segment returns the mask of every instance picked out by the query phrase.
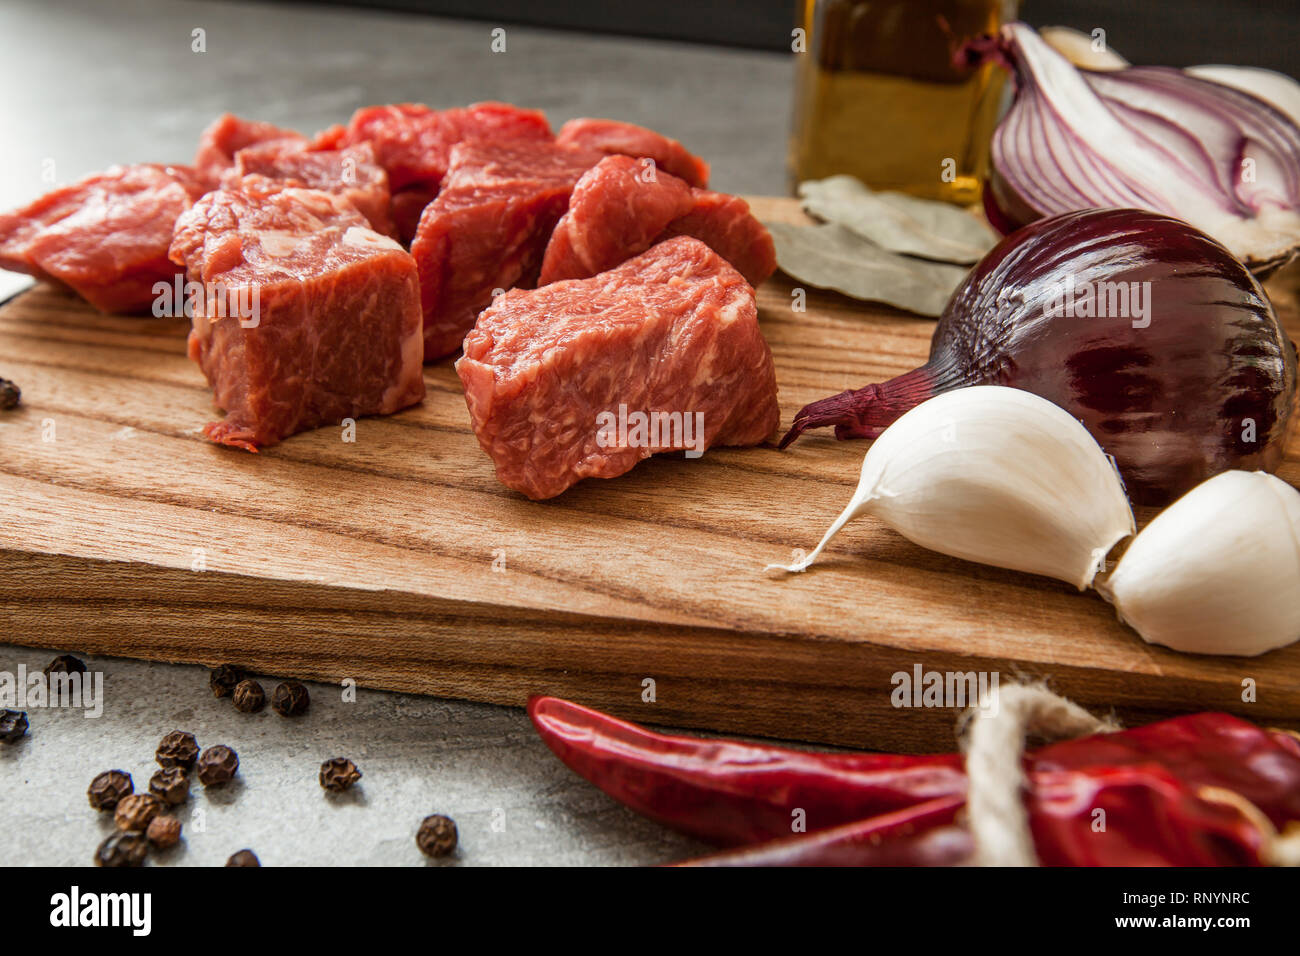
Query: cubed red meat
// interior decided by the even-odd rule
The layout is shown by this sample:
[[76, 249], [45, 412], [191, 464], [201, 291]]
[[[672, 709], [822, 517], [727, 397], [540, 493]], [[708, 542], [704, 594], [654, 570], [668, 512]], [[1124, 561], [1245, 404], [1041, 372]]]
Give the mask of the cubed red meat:
[[205, 189], [194, 169], [150, 164], [117, 167], [48, 193], [22, 209], [0, 215], [0, 268], [24, 273], [73, 290], [102, 312], [147, 312], [158, 295], [154, 288], [157, 283], [173, 284], [179, 269], [167, 258], [174, 222]]
[[753, 215], [747, 202], [736, 196], [698, 189], [693, 191], [694, 206], [690, 212], [670, 223], [662, 237], [689, 236], [703, 241], [739, 270], [755, 289], [774, 273], [777, 264], [774, 243], [770, 233]]
[[388, 172], [390, 189], [395, 192], [415, 184], [437, 191], [448, 169], [452, 147], [463, 141], [497, 142], [516, 139], [551, 141], [553, 135], [543, 113], [519, 108], [506, 103], [484, 102], [461, 108], [434, 110], [422, 104], [399, 104], [362, 108], [355, 113], [342, 134], [327, 130], [318, 139], [318, 144], [355, 145], [365, 142], [373, 146], [377, 162]]
[[411, 251], [418, 264], [425, 321], [425, 359], [429, 362], [457, 351], [480, 311], [492, 301], [494, 291], [535, 284], [544, 250], [554, 225], [564, 212], [574, 186], [584, 172], [601, 159], [601, 153], [546, 143], [514, 140], [495, 144], [465, 142], [454, 147], [449, 171], [439, 196], [424, 210]]
[[780, 421], [773, 358], [759, 328], [753, 289], [736, 270], [699, 240], [681, 237], [665, 241], [614, 269], [588, 279], [561, 281], [538, 289], [506, 292], [481, 314], [455, 367], [462, 381], [474, 431], [503, 484], [536, 500], [556, 496], [584, 477], [617, 477], [656, 452], [686, 448], [688, 455], [718, 445], [751, 445], [769, 438]]
[[189, 281], [202, 284], [203, 294], [196, 297], [188, 350], [213, 386], [215, 403], [227, 414], [203, 430], [212, 441], [254, 451], [300, 431], [365, 415], [391, 413], [420, 401], [424, 394], [421, 320], [417, 272], [412, 257], [390, 238], [377, 234], [351, 203], [334, 193], [289, 187], [257, 197], [233, 189], [208, 193], [178, 220], [171, 250], [173, 261], [186, 265]]
[[413, 185], [392, 193], [390, 203], [390, 213], [394, 222], [398, 238], [408, 246], [412, 243], [418, 230], [418, 224], [425, 208], [436, 198], [437, 190], [417, 185]]
[[515, 140], [550, 142], [554, 134], [541, 111], [522, 109], [505, 103], [485, 102], [462, 108], [435, 110], [422, 104], [399, 104], [366, 107], [356, 111], [347, 126], [334, 126], [320, 132], [312, 143], [314, 149], [335, 149], [350, 145], [368, 144], [374, 149], [376, 162], [387, 171], [391, 196], [390, 214], [400, 239], [408, 244], [414, 239], [423, 209], [436, 197], [449, 168], [452, 147], [461, 142], [501, 142]]
[[608, 156], [583, 175], [573, 190], [567, 210], [556, 226], [546, 248], [538, 284], [544, 285], [561, 279], [585, 278], [614, 267], [649, 248], [672, 221], [688, 213], [695, 205], [690, 187], [682, 180], [625, 155]]
[[666, 137], [652, 130], [632, 124], [603, 119], [579, 118], [564, 124], [556, 136], [556, 143], [597, 150], [609, 154], [652, 158], [660, 169], [683, 180], [691, 186], [703, 188], [708, 186], [709, 166], [701, 158], [690, 153], [680, 142]]
[[385, 235], [396, 235], [390, 212], [390, 197], [386, 172], [374, 161], [373, 148], [367, 143], [335, 150], [308, 150], [301, 141], [280, 139], [261, 143], [239, 150], [234, 156], [234, 165], [222, 174], [222, 188], [266, 192], [277, 184], [333, 192], [349, 200], [367, 219], [375, 230]]
[[735, 267], [756, 287], [773, 273], [776, 265], [774, 244], [768, 231], [749, 211], [748, 204], [738, 198], [688, 186], [683, 180], [627, 156], [609, 156], [583, 175], [573, 192], [568, 209], [557, 225], [546, 249], [538, 284], [544, 285], [560, 279], [588, 277], [613, 267], [664, 239], [684, 234], [702, 240]]
[[235, 154], [241, 150], [256, 144], [278, 140], [286, 140], [306, 145], [306, 139], [300, 133], [265, 122], [247, 120], [225, 112], [202, 132], [196, 154], [194, 165], [209, 190], [218, 188], [224, 171], [233, 166]]

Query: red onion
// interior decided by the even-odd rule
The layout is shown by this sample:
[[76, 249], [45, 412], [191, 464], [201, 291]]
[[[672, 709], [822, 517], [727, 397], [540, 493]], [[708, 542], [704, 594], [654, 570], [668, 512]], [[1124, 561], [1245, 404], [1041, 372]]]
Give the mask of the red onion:
[[965, 49], [970, 60], [995, 60], [1015, 72], [1016, 99], [995, 132], [992, 144], [992, 174], [984, 195], [990, 221], [1004, 232], [1046, 216], [1086, 208], [1117, 207], [1147, 208], [1183, 219], [1215, 238], [1254, 270], [1263, 273], [1285, 262], [1300, 249], [1300, 127], [1280, 110], [1251, 94], [1171, 68], [1141, 67], [1102, 71], [1078, 70], [1024, 23], [1006, 25], [997, 38], [978, 39]]
[[1229, 469], [1275, 470], [1281, 459], [1297, 385], [1296, 353], [1254, 277], [1219, 244], [1181, 221], [1144, 210], [1084, 210], [1036, 222], [1003, 239], [974, 269], [952, 297], [937, 325], [926, 365], [888, 381], [839, 394], [808, 405], [797, 414], [782, 448], [808, 428], [834, 425], [836, 438], [874, 437], [907, 410], [935, 394], [967, 385], [998, 384], [1021, 388], [1048, 399], [1079, 418], [1102, 447], [1115, 458], [1135, 503], [1165, 504], [1208, 477]]

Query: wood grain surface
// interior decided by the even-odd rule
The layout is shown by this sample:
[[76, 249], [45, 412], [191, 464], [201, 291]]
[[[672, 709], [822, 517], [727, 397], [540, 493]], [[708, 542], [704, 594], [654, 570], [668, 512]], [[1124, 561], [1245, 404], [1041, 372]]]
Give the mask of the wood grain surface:
[[[21, 384], [24, 404], [0, 417], [0, 623], [12, 643], [168, 661], [243, 663], [262, 672], [517, 705], [535, 693], [556, 693], [649, 722], [903, 751], [951, 746], [954, 710], [892, 707], [892, 673], [914, 669], [998, 671], [1002, 679], [1049, 677], [1056, 690], [1131, 721], [1192, 710], [1223, 709], [1269, 724], [1300, 721], [1300, 645], [1254, 659], [1193, 657], [1146, 645], [1098, 598], [1052, 581], [967, 563], [923, 550], [867, 518], [848, 526], [819, 565], [800, 576], [767, 575], [762, 566], [812, 546], [852, 493], [866, 444], [810, 436], [784, 452], [763, 448], [710, 451], [699, 459], [656, 457], [616, 480], [584, 482], [549, 502], [533, 503], [499, 485], [472, 432], [451, 362], [426, 367], [429, 396], [422, 406], [394, 416], [357, 422], [355, 443], [331, 427], [300, 435], [257, 455], [212, 446], [199, 431], [215, 415], [203, 376], [184, 354], [186, 323], [170, 319], [104, 317], [57, 291], [38, 287], [0, 309], [0, 374]], [[810, 289], [807, 312], [792, 311], [790, 282], [779, 275], [759, 290], [760, 320], [775, 355], [784, 424], [808, 400], [897, 374], [923, 361], [935, 323]], [[1299, 269], [1276, 276], [1268, 286], [1294, 337], [1300, 338]], [[793, 201], [753, 199], [760, 218], [799, 220]], [[1281, 476], [1300, 484], [1300, 447], [1293, 438]], [[1242, 682], [1257, 686], [1257, 700], [1243, 704]], [[655, 703], [643, 701], [644, 680], [654, 680]]]

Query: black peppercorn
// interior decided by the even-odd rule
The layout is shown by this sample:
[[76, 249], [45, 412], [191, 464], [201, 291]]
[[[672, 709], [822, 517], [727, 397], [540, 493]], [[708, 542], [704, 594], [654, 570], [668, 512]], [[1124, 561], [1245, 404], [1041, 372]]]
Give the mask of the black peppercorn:
[[341, 792], [350, 788], [361, 778], [362, 774], [353, 761], [342, 757], [335, 757], [322, 763], [319, 773], [319, 780], [321, 787], [328, 791], [335, 792]]
[[135, 793], [121, 798], [115, 810], [114, 821], [118, 829], [126, 831], [144, 831], [152, 820], [162, 811], [163, 803], [159, 798], [151, 793]]
[[262, 710], [265, 704], [265, 695], [262, 686], [255, 680], [245, 679], [236, 686], [233, 692], [233, 703], [237, 711], [245, 713], [253, 713]]
[[21, 390], [14, 382], [0, 377], [0, 410], [8, 410], [14, 408], [20, 403], [21, 397]]
[[430, 815], [423, 820], [417, 833], [416, 842], [421, 851], [431, 857], [443, 857], [455, 851], [458, 843], [458, 832], [454, 821], [443, 815]]
[[195, 736], [189, 732], [173, 731], [163, 737], [156, 751], [156, 760], [162, 767], [179, 767], [187, 771], [193, 767], [199, 753], [199, 749]]
[[245, 673], [241, 668], [231, 664], [222, 664], [210, 672], [210, 687], [215, 697], [223, 698], [231, 695], [238, 683], [244, 679]]
[[261, 865], [257, 856], [250, 849], [243, 849], [232, 855], [227, 861], [225, 867], [260, 867]]
[[130, 831], [119, 831], [106, 838], [97, 848], [94, 859], [95, 865], [102, 867], [138, 867], [143, 865], [149, 846], [145, 833]]
[[71, 655], [60, 655], [51, 660], [42, 671], [47, 677], [54, 673], [86, 673], [86, 664], [76, 657]]
[[9, 744], [15, 743], [26, 734], [29, 725], [25, 712], [14, 710], [5, 709], [0, 711], [0, 741]]
[[189, 794], [189, 783], [185, 769], [178, 766], [164, 768], [154, 773], [149, 782], [149, 791], [166, 804], [175, 806], [185, 802]]
[[133, 793], [133, 782], [129, 773], [114, 769], [99, 774], [92, 781], [87, 792], [90, 804], [94, 809], [102, 811], [114, 810], [122, 799]]
[[179, 842], [182, 826], [181, 821], [174, 816], [160, 815], [151, 820], [146, 830], [146, 837], [151, 844], [160, 849], [169, 848]]
[[238, 773], [239, 761], [236, 752], [226, 745], [215, 745], [202, 751], [197, 762], [197, 771], [199, 779], [204, 786], [215, 786], [227, 783]]
[[298, 716], [306, 712], [310, 704], [309, 694], [306, 686], [297, 681], [290, 680], [280, 684], [275, 688], [272, 699], [272, 707], [279, 715], [287, 717]]

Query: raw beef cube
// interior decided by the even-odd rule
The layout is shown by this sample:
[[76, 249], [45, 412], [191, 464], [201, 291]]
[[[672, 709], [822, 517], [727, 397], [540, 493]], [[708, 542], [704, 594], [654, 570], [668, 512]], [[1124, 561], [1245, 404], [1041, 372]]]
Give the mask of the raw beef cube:
[[115, 168], [51, 192], [18, 211], [0, 215], [0, 268], [21, 272], [73, 290], [103, 312], [148, 312], [157, 295], [153, 289], [157, 282], [173, 283], [179, 270], [167, 257], [174, 223], [205, 189], [192, 168], [142, 164]]
[[705, 242], [742, 273], [755, 289], [776, 270], [776, 257], [774, 244], [770, 233], [751, 213], [747, 202], [738, 197], [696, 188], [693, 192], [695, 203], [691, 212], [669, 224], [662, 238], [690, 236]]
[[679, 142], [643, 127], [611, 120], [584, 118], [570, 121], [562, 127], [556, 137], [556, 143], [599, 150], [603, 153], [652, 158], [660, 169], [683, 180], [691, 186], [703, 188], [708, 185], [709, 167], [702, 159], [692, 154]]
[[397, 237], [405, 244], [409, 246], [415, 237], [421, 216], [426, 206], [436, 198], [437, 190], [417, 185], [413, 185], [392, 193], [390, 205], [390, 213], [395, 225]]
[[336, 150], [342, 148], [346, 145], [347, 127], [341, 124], [335, 124], [315, 134], [311, 141], [308, 148], [315, 150]]
[[494, 291], [535, 284], [549, 234], [566, 208], [572, 189], [583, 173], [602, 158], [599, 153], [540, 142], [516, 141], [493, 144], [462, 143], [453, 148], [450, 169], [439, 196], [424, 211], [411, 251], [418, 264], [425, 321], [425, 359], [429, 362], [457, 351], [480, 311], [492, 301]]
[[290, 187], [256, 197], [233, 189], [208, 193], [179, 219], [171, 249], [172, 260], [185, 265], [191, 282], [202, 283], [203, 295], [196, 297], [188, 350], [213, 387], [215, 403], [227, 412], [224, 420], [203, 429], [212, 441], [253, 451], [304, 430], [364, 415], [391, 413], [420, 401], [424, 394], [418, 279], [413, 259], [396, 242], [375, 232], [351, 203], [336, 194]]
[[353, 145], [368, 141], [374, 148], [377, 162], [388, 172], [390, 189], [395, 193], [412, 185], [420, 185], [436, 193], [448, 169], [452, 147], [463, 141], [497, 142], [518, 139], [545, 142], [553, 138], [549, 125], [541, 111], [525, 110], [505, 103], [485, 102], [461, 108], [438, 111], [421, 104], [401, 104], [367, 107], [357, 111], [341, 134], [331, 129], [317, 137], [317, 144]]
[[613, 154], [586, 172], [575, 186], [568, 207], [553, 232], [546, 249], [539, 281], [542, 286], [561, 279], [585, 278], [612, 268], [649, 248], [672, 221], [688, 213], [695, 206], [691, 189], [683, 180], [659, 170], [647, 170], [638, 159]]
[[210, 190], [218, 188], [223, 172], [234, 165], [235, 154], [242, 149], [260, 143], [278, 140], [286, 140], [306, 144], [305, 137], [295, 131], [278, 127], [266, 122], [246, 120], [226, 112], [206, 128], [201, 135], [194, 165]]
[[[367, 218], [374, 229], [385, 235], [396, 235], [389, 211], [390, 199], [386, 172], [374, 162], [373, 148], [368, 144], [334, 150], [307, 150], [301, 142], [293, 140], [273, 140], [241, 149], [235, 154], [234, 163], [222, 176], [222, 187], [264, 192], [275, 183], [336, 193], [347, 199]], [[259, 177], [250, 183], [244, 181], [247, 177]]]
[[534, 499], [551, 498], [585, 477], [618, 477], [655, 452], [686, 448], [688, 458], [714, 445], [751, 445], [767, 439], [780, 422], [772, 356], [759, 328], [753, 290], [739, 273], [700, 241], [682, 237], [666, 241], [616, 268], [589, 279], [562, 281], [531, 291], [515, 290], [498, 297], [465, 339], [465, 354], [457, 363], [475, 433], [502, 483]]
[[740, 271], [755, 288], [775, 270], [775, 250], [769, 232], [751, 213], [744, 200], [688, 186], [684, 181], [661, 170], [648, 171], [638, 160], [622, 156], [609, 156], [584, 175], [575, 188], [568, 209], [556, 227], [546, 249], [539, 284], [570, 278], [584, 278], [613, 267], [661, 240], [684, 234], [700, 239]]

